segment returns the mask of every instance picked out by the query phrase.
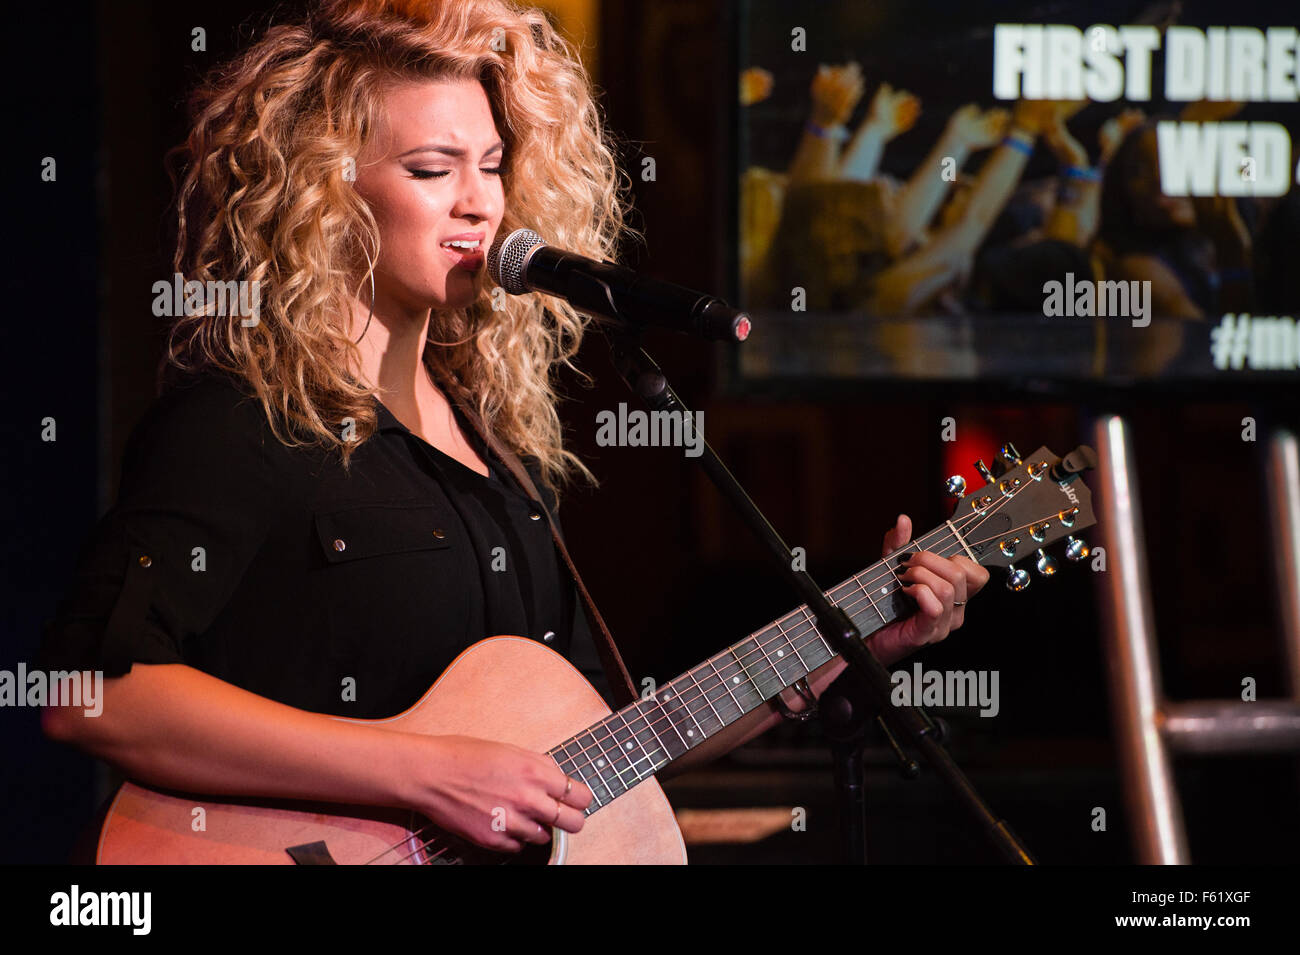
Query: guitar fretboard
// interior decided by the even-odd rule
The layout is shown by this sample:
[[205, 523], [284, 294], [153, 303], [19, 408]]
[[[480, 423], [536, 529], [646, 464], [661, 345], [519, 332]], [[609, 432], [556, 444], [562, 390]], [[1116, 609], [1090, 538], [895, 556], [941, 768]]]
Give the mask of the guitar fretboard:
[[[584, 781], [595, 797], [586, 811], [588, 816], [837, 656], [817, 629], [813, 614], [805, 604], [712, 657], [658, 689], [654, 695], [631, 704], [549, 751], [564, 773]], [[832, 603], [841, 606], [864, 637], [911, 611], [910, 601], [901, 591], [896, 564], [902, 552], [876, 563], [826, 592]], [[952, 529], [941, 529], [926, 536], [928, 551], [959, 541]]]

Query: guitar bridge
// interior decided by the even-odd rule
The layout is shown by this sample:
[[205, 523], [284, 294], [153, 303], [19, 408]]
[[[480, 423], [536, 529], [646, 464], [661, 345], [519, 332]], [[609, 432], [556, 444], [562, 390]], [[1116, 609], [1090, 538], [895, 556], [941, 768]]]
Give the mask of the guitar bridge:
[[286, 848], [287, 852], [297, 865], [338, 865], [332, 857], [324, 841], [317, 841]]

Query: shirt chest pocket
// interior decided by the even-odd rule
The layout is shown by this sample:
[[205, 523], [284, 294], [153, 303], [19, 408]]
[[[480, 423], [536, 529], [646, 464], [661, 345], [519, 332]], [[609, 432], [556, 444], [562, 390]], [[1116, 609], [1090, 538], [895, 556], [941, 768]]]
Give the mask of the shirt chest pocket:
[[373, 672], [375, 668], [408, 668], [424, 671], [469, 639], [473, 614], [481, 589], [473, 548], [450, 505], [419, 503], [357, 505], [313, 512], [314, 532], [325, 564], [320, 575], [319, 599], [327, 610], [329, 639], [328, 654], [345, 673]]
[[380, 505], [356, 505], [337, 510], [314, 512], [315, 531], [327, 563], [333, 565], [411, 552], [450, 549], [454, 539], [451, 516], [445, 508], [430, 504], [384, 504]]

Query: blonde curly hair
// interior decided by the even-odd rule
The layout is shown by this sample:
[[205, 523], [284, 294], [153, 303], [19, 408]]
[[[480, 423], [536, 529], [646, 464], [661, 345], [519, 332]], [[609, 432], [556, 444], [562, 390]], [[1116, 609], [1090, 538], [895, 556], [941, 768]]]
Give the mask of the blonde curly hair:
[[[240, 56], [209, 75], [191, 97], [191, 132], [168, 156], [178, 215], [174, 270], [190, 282], [258, 282], [260, 320], [249, 327], [208, 307], [173, 319], [159, 373], [160, 391], [184, 376], [215, 369], [243, 378], [261, 401], [275, 435], [284, 443], [322, 445], [340, 451], [345, 470], [356, 447], [376, 430], [371, 390], [344, 371], [359, 355], [347, 332], [356, 281], [378, 257], [380, 238], [375, 219], [345, 174], [379, 121], [383, 93], [393, 83], [423, 79], [476, 79], [483, 84], [506, 149], [502, 172], [506, 206], [499, 235], [527, 226], [558, 246], [598, 259], [615, 259], [626, 228], [628, 182], [618, 165], [581, 61], [539, 10], [518, 8], [503, 0], [331, 0], [299, 22], [274, 26]], [[543, 481], [554, 491], [576, 474], [595, 480], [579, 459], [564, 448], [552, 376], [561, 364], [571, 368], [587, 323], [564, 301], [535, 293], [505, 298], [503, 310], [493, 311], [489, 287], [468, 308], [433, 311], [422, 360], [448, 397], [476, 407], [487, 426], [515, 452], [536, 458]], [[345, 437], [342, 420], [354, 421], [353, 438]]]

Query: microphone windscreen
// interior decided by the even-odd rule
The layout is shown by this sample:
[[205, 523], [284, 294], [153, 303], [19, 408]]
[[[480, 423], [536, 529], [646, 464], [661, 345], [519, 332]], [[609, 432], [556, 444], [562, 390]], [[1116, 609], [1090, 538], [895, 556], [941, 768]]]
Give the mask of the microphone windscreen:
[[522, 294], [530, 291], [524, 280], [524, 266], [529, 252], [536, 247], [545, 243], [541, 236], [529, 229], [518, 229], [508, 235], [498, 235], [488, 252], [487, 267], [489, 275], [496, 284], [511, 294]]

